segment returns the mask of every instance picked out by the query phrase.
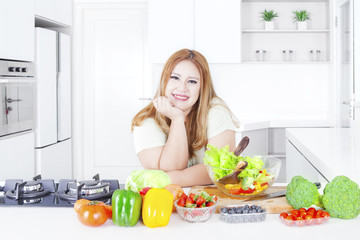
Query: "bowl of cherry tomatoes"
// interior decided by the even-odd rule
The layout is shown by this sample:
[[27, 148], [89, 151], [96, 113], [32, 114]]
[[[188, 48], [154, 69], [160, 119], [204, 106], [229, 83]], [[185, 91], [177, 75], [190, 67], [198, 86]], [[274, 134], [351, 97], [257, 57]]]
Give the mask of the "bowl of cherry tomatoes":
[[285, 224], [289, 226], [306, 226], [315, 224], [318, 225], [327, 222], [330, 218], [330, 216], [328, 212], [321, 210], [316, 210], [315, 208], [311, 207], [307, 209], [303, 208], [292, 210], [290, 214], [285, 212], [280, 213], [279, 217], [281, 221]]

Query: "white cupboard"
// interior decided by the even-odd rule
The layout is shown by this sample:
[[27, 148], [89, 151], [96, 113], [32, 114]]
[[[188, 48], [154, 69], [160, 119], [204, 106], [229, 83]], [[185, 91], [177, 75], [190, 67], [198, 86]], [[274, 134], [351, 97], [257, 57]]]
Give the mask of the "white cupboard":
[[1, 34], [0, 41], [0, 59], [4, 59], [26, 61], [34, 61], [34, 25], [35, 27], [34, 18], [34, 0], [2, 0], [0, 3], [0, 30]]
[[60, 24], [70, 26], [72, 25], [72, 7], [73, 1], [71, 0], [35, 0], [35, 15], [39, 17], [44, 18], [47, 20], [53, 21]]
[[34, 132], [29, 132], [27, 133], [21, 134], [14, 136], [8, 137], [4, 137], [0, 142], [1, 163], [0, 172], [0, 181], [4, 181], [6, 179], [31, 179], [35, 176], [34, 161]]
[[228, 0], [224, 1], [210, 0], [148, 0], [148, 20], [149, 30], [148, 41], [150, 62], [155, 63], [164, 63], [171, 54], [178, 50], [185, 48], [194, 49], [200, 51], [207, 59], [211, 63], [240, 63], [241, 54], [240, 51], [240, 39], [241, 35], [240, 22], [240, 1], [236, 0]]
[[308, 180], [312, 182], [321, 182], [325, 187], [325, 185], [328, 181], [306, 158], [294, 145], [292, 142], [287, 139], [286, 142], [286, 182], [290, 182], [293, 177], [296, 176], [301, 176]]

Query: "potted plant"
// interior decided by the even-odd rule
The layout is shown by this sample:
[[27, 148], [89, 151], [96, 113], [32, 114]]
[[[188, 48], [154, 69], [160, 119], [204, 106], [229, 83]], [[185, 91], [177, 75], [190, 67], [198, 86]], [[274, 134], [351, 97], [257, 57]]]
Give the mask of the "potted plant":
[[293, 11], [294, 15], [294, 19], [293, 17], [294, 22], [297, 22], [298, 30], [306, 30], [307, 28], [307, 20], [310, 20], [310, 13], [305, 10], [297, 10]]
[[265, 22], [265, 30], [273, 30], [274, 28], [274, 24], [273, 22], [274, 18], [278, 17], [278, 13], [277, 13], [273, 10], [267, 11], [266, 9], [262, 12], [260, 12], [262, 20], [263, 21]]

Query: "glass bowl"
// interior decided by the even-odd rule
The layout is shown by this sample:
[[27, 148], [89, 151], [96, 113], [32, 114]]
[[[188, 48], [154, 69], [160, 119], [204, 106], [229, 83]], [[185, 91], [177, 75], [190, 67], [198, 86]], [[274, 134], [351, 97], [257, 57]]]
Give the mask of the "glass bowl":
[[[240, 174], [240, 182], [237, 184], [228, 184], [224, 185], [219, 182], [219, 178], [217, 173], [226, 171], [228, 175], [229, 174], [233, 173], [236, 169], [226, 169], [214, 167], [206, 164], [207, 170], [210, 177], [215, 186], [222, 192], [228, 195], [235, 197], [242, 198], [246, 197], [247, 198], [258, 195], [264, 192], [271, 187], [276, 180], [279, 174], [281, 165], [281, 161], [277, 158], [269, 156], [261, 155], [248, 156], [251, 157], [257, 157], [261, 159], [264, 163], [262, 169], [253, 169], [249, 170], [245, 168], [245, 170], [250, 171], [254, 177], [255, 182], [252, 184], [255, 186], [255, 190], [249, 189], [244, 190], [241, 183], [243, 179]], [[265, 174], [267, 181], [263, 182], [256, 182], [255, 178], [260, 174]], [[260, 179], [263, 180], [263, 178]]]
[[217, 202], [213, 205], [209, 207], [197, 208], [190, 208], [182, 207], [177, 205], [178, 200], [177, 199], [174, 203], [175, 206], [178, 214], [182, 217], [181, 218], [188, 222], [192, 223], [205, 222], [211, 218], [214, 213], [215, 213], [217, 208], [218, 202]]

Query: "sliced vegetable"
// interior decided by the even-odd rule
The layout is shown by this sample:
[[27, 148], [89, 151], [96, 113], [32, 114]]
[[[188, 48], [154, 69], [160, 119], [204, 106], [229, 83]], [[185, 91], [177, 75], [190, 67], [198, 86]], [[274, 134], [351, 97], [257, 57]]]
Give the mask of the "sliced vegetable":
[[173, 196], [167, 189], [151, 188], [144, 197], [142, 208], [142, 217], [144, 224], [148, 227], [152, 228], [166, 226], [169, 222], [172, 211], [173, 201]]
[[112, 218], [115, 225], [122, 226], [132, 226], [136, 225], [140, 217], [142, 200], [141, 195], [137, 192], [129, 190], [122, 190], [118, 189], [114, 191], [112, 198]]

